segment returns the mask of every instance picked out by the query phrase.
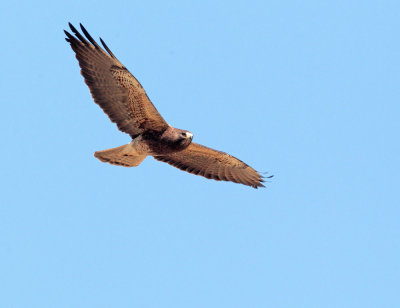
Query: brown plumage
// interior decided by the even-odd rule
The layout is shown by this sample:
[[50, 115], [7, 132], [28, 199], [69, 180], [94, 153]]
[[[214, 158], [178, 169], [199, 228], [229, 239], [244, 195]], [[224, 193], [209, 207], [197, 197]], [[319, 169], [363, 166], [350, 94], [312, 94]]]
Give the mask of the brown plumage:
[[166, 162], [171, 165], [180, 169], [194, 174], [203, 176], [209, 179], [229, 181], [240, 183], [257, 188], [259, 186], [264, 186], [259, 182], [263, 182], [262, 177], [252, 168], [238, 159], [226, 153], [209, 148], [192, 142], [187, 148], [181, 151], [165, 155], [157, 155], [153, 157], [160, 161]]
[[86, 38], [81, 35], [70, 23], [70, 28], [75, 36], [66, 31], [67, 40], [75, 53], [81, 68], [81, 72], [94, 100], [109, 117], [112, 122], [116, 123], [119, 129], [132, 137], [132, 142], [116, 148], [95, 152], [95, 157], [104, 162], [127, 167], [137, 166], [149, 155], [160, 161], [165, 162], [182, 170], [211, 179], [235, 182], [254, 187], [254, 188], [263, 187], [263, 178], [257, 171], [238, 159], [230, 155], [192, 142], [193, 135], [187, 131], [171, 127], [163, 118], [151, 102], [142, 86], [136, 79], [113, 54], [101, 38], [99, 38], [106, 52], [101, 48], [81, 24], [81, 29]]

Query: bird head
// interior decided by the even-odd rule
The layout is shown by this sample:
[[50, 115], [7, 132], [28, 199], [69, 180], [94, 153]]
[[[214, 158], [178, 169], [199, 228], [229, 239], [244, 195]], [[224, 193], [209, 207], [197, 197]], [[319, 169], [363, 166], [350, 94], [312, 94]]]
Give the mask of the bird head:
[[193, 134], [191, 132], [183, 130], [181, 130], [180, 134], [180, 138], [184, 140], [187, 139], [188, 139], [192, 140], [193, 138]]
[[170, 147], [176, 150], [182, 150], [189, 146], [192, 141], [193, 137], [193, 134], [188, 131], [171, 127], [169, 127], [163, 134], [161, 137], [161, 141], [165, 142], [165, 143], [169, 144]]
[[178, 147], [183, 149], [187, 147], [191, 143], [193, 138], [193, 134], [191, 132], [184, 130], [177, 129], [176, 134], [177, 132], [177, 136], [176, 143], [178, 146]]

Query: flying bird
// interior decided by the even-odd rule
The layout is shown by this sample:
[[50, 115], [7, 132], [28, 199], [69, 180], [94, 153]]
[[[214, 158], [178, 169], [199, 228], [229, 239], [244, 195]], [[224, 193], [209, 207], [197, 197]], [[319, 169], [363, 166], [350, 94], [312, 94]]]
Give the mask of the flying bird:
[[95, 152], [94, 156], [103, 162], [126, 167], [136, 167], [148, 156], [152, 156], [156, 159], [193, 174], [220, 181], [230, 181], [250, 186], [255, 188], [263, 187], [263, 177], [258, 172], [242, 161], [226, 153], [209, 148], [193, 142], [193, 134], [189, 131], [175, 128], [169, 125], [159, 113], [150, 100], [140, 83], [114, 55], [100, 37], [100, 41], [104, 49], [98, 45], [85, 28], [80, 24], [81, 29], [85, 37], [70, 23], [68, 24], [74, 36], [65, 30], [66, 40], [74, 51], [80, 67], [81, 72], [94, 100], [117, 126], [119, 130], [130, 135], [133, 140], [128, 144], [110, 149]]

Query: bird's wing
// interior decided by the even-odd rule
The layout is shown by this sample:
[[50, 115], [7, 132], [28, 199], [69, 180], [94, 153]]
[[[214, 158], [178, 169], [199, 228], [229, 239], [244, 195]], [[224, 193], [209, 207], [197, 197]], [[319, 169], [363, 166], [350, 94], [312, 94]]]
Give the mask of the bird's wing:
[[119, 61], [110, 50], [100, 37], [100, 40], [106, 51], [102, 49], [81, 24], [81, 29], [87, 39], [86, 39], [69, 23], [71, 29], [75, 36], [64, 30], [67, 37], [66, 41], [70, 43], [71, 47], [75, 53], [81, 68], [81, 72], [94, 100], [117, 126], [121, 131], [130, 134], [133, 138], [146, 130], [151, 130], [160, 131], [168, 125], [151, 102], [142, 86], [130, 72]]
[[170, 154], [158, 156], [154, 156], [154, 158], [160, 161], [165, 162], [184, 171], [197, 175], [200, 175], [209, 179], [235, 182], [254, 187], [254, 188], [263, 187], [263, 178], [257, 171], [238, 159], [226, 153], [209, 148], [192, 142], [185, 150]]

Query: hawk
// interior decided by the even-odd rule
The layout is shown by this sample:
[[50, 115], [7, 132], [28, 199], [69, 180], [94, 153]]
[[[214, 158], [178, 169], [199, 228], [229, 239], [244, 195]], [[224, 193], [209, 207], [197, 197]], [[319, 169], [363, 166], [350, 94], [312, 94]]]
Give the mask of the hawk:
[[220, 181], [230, 181], [250, 186], [255, 188], [263, 187], [263, 177], [255, 170], [240, 160], [226, 153], [209, 148], [193, 142], [193, 134], [189, 131], [175, 128], [169, 125], [159, 113], [150, 100], [140, 83], [115, 56], [100, 37], [100, 41], [104, 49], [98, 45], [85, 28], [80, 24], [81, 29], [85, 37], [70, 23], [68, 24], [74, 36], [65, 30], [66, 40], [74, 51], [80, 67], [81, 72], [94, 100], [117, 126], [119, 130], [130, 135], [133, 140], [128, 144], [114, 148], [95, 152], [94, 156], [103, 162], [126, 167], [136, 167], [148, 156], [152, 156], [156, 159], [193, 174]]

